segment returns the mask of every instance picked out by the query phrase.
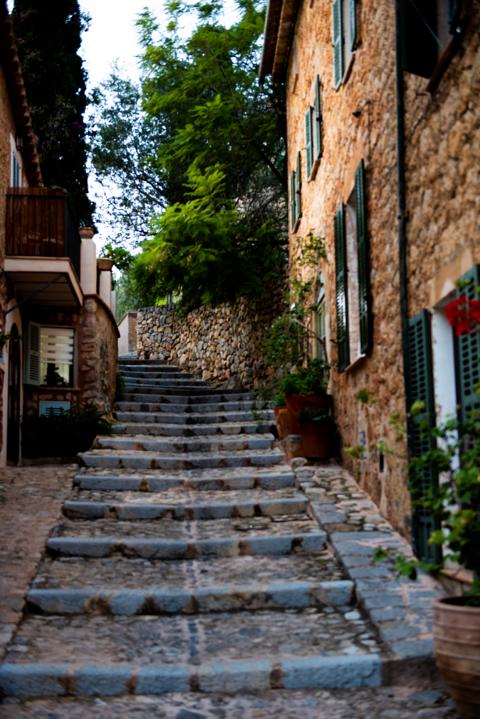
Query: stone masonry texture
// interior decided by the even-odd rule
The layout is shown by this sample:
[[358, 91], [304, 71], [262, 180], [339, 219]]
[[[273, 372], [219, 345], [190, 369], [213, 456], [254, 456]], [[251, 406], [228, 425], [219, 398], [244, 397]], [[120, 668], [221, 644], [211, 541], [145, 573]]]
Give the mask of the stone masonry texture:
[[[332, 6], [331, 0], [313, 0], [299, 4], [287, 73], [288, 173], [296, 170], [297, 153], [301, 154], [302, 216], [297, 227], [290, 232], [291, 275], [313, 279], [320, 268], [325, 278], [328, 356], [332, 366], [332, 390], [335, 402], [335, 414], [345, 448], [362, 444], [368, 449], [361, 461], [354, 461], [345, 452], [343, 460], [391, 522], [406, 536], [410, 534], [411, 507], [405, 465], [405, 442], [396, 429], [404, 423], [406, 411], [401, 346], [399, 256], [398, 243], [395, 48], [395, 3], [364, 0], [356, 3], [358, 41], [339, 89], [333, 87]], [[463, 4], [468, 19], [464, 35], [434, 93], [427, 91], [427, 79], [405, 73], [405, 119], [409, 317], [425, 308], [431, 310], [454, 289], [456, 280], [480, 260], [480, 217], [479, 174], [480, 121], [477, 109], [480, 84], [479, 3], [468, 1]], [[337, 372], [335, 289], [334, 215], [341, 203], [347, 203], [354, 186], [354, 172], [362, 158], [365, 164], [365, 184], [373, 323], [372, 351], [341, 373]], [[314, 83], [318, 75], [321, 83], [323, 155], [310, 180], [305, 175], [305, 111], [314, 104]], [[309, 233], [325, 239], [326, 257], [318, 269], [299, 267], [298, 258]], [[354, 399], [359, 390], [366, 388], [372, 392], [374, 401], [364, 405]], [[387, 454], [380, 458], [378, 446], [387, 446]], [[390, 420], [397, 415], [400, 425]]]
[[152, 359], [161, 358], [215, 385], [248, 388], [259, 386], [268, 378], [269, 372], [264, 359], [264, 348], [265, 334], [273, 319], [281, 312], [282, 306], [280, 292], [266, 305], [260, 304], [256, 305], [241, 301], [230, 305], [226, 304], [215, 307], [204, 307], [194, 310], [185, 316], [166, 308], [148, 308], [137, 311], [137, 343], [139, 356]]

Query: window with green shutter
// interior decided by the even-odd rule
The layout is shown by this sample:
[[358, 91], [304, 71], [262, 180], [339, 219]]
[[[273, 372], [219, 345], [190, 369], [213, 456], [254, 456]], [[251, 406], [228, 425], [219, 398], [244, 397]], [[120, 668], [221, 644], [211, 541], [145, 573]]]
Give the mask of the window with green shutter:
[[309, 107], [305, 114], [305, 134], [306, 156], [306, 172], [307, 178], [310, 178], [314, 162], [313, 151], [312, 124], [313, 107]]
[[357, 44], [357, 15], [356, 0], [348, 0], [349, 4], [350, 36], [349, 38], [350, 50], [352, 53], [355, 49]]
[[[459, 409], [459, 417], [461, 422], [465, 422], [475, 413], [480, 412], [480, 395], [477, 390], [480, 386], [480, 332], [472, 332], [456, 337], [457, 373], [457, 398]], [[468, 299], [479, 299], [477, 288], [480, 287], [480, 265], [476, 265], [461, 277], [461, 289], [457, 289], [457, 296], [463, 295]]]
[[322, 117], [321, 94], [321, 88], [320, 77], [317, 75], [315, 85], [315, 99], [313, 113], [313, 155], [314, 161], [319, 160], [322, 154]]
[[301, 190], [302, 186], [301, 165], [301, 153], [298, 151], [297, 156], [295, 176], [295, 208], [296, 222], [300, 219], [302, 215], [302, 209]]
[[333, 0], [332, 14], [333, 34], [332, 42], [333, 48], [333, 82], [336, 90], [341, 84], [343, 77], [344, 68], [343, 61], [343, 26], [342, 0]]
[[334, 222], [335, 262], [336, 286], [336, 315], [338, 371], [343, 372], [350, 363], [349, 340], [348, 313], [347, 274], [346, 239], [345, 226], [345, 206], [342, 204], [335, 215]]
[[340, 208], [335, 217], [335, 248], [337, 283], [337, 341], [339, 345], [339, 367], [340, 371], [363, 357], [370, 351], [372, 343], [372, 327], [369, 249], [366, 212], [365, 185], [365, 168], [363, 160], [356, 169], [354, 187], [345, 205]]
[[[411, 457], [418, 457], [433, 448], [434, 444], [431, 431], [435, 425], [435, 406], [433, 380], [431, 331], [431, 315], [427, 310], [423, 310], [408, 321], [408, 340], [409, 374], [407, 384], [407, 397], [409, 408], [417, 401], [422, 401], [426, 409], [421, 414], [409, 417], [409, 453]], [[426, 561], [436, 562], [439, 558], [438, 548], [431, 546], [428, 542], [431, 532], [437, 528], [434, 518], [421, 508], [413, 506], [412, 525], [415, 551], [418, 557]], [[438, 474], [430, 467], [426, 467], [412, 475], [412, 498], [414, 502], [427, 494], [438, 485]]]
[[293, 170], [290, 174], [289, 190], [290, 202], [290, 224], [292, 231], [295, 227], [296, 223], [296, 186], [295, 173]]
[[362, 354], [366, 354], [370, 350], [372, 337], [369, 277], [369, 252], [366, 219], [365, 178], [365, 169], [363, 159], [357, 169], [355, 175], [355, 199], [356, 221], [357, 244], [358, 260], [358, 293], [360, 337], [360, 350]]

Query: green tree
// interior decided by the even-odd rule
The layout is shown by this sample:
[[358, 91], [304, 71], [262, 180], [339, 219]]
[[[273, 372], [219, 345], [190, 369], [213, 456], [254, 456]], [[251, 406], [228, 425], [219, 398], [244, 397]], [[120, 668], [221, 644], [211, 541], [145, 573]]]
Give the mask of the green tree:
[[15, 0], [13, 20], [34, 129], [38, 137], [38, 144], [44, 181], [46, 185], [64, 188], [68, 193], [77, 221], [86, 225], [91, 224], [93, 207], [87, 196], [88, 187], [86, 166], [87, 158], [86, 131], [83, 116], [87, 103], [85, 90], [86, 76], [78, 51], [81, 43], [81, 33], [87, 26], [87, 18], [81, 14], [77, 0], [44, 0], [40, 3], [36, 0]]
[[[144, 12], [139, 21], [143, 50], [140, 107], [133, 124], [115, 109], [119, 98], [131, 93], [131, 88], [113, 78], [101, 102], [93, 159], [100, 176], [116, 172], [124, 201], [134, 201], [137, 208], [150, 209], [149, 237], [132, 271], [140, 283], [144, 279], [154, 293], [180, 295], [184, 307], [230, 300], [238, 296], [257, 295], [270, 281], [278, 279], [285, 269], [286, 214], [285, 199], [285, 128], [283, 89], [272, 85], [259, 86], [257, 70], [265, 12], [252, 0], [237, 0], [238, 20], [228, 28], [218, 22], [223, 3], [187, 5], [176, 1], [169, 4], [169, 25], [163, 33], [150, 13]], [[124, 160], [123, 151], [113, 140], [123, 133], [125, 144], [130, 140], [140, 152], [129, 166]], [[196, 28], [188, 38], [180, 30], [184, 13], [196, 12]], [[151, 187], [153, 176], [158, 194], [151, 196], [144, 186], [146, 176]]]

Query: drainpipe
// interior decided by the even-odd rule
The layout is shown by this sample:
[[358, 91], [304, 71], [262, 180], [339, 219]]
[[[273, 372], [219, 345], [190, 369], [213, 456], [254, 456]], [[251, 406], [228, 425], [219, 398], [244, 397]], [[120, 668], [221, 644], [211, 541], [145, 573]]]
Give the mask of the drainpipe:
[[397, 172], [398, 248], [400, 296], [401, 341], [403, 365], [406, 411], [408, 416], [409, 404], [410, 365], [409, 358], [408, 317], [408, 274], [407, 251], [407, 234], [406, 229], [407, 221], [406, 184], [405, 151], [405, 120], [404, 81], [401, 52], [401, 6], [402, 0], [396, 0], [395, 6], [396, 18], [396, 86]]

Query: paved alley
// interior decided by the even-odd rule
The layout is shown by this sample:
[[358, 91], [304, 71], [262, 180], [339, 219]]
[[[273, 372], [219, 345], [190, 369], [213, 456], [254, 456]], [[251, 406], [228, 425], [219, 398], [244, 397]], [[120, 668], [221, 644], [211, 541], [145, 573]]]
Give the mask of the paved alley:
[[[427, 577], [416, 583], [397, 579], [387, 565], [372, 565], [371, 554], [377, 546], [409, 549], [350, 476], [335, 464], [316, 466], [297, 459], [289, 467], [271, 432], [273, 416], [269, 409], [259, 409], [248, 392], [214, 389], [160, 362], [122, 361], [126, 395], [118, 404], [114, 434], [97, 438], [95, 447], [81, 456], [81, 470], [41, 468], [55, 479], [45, 489], [45, 512], [41, 525], [32, 521], [31, 551], [22, 543], [20, 554], [30, 557], [28, 567], [15, 579], [17, 596], [27, 593], [24, 615], [9, 615], [11, 631], [20, 622], [0, 665], [1, 718], [153, 717], [179, 719], [247, 718], [366, 719], [457, 719], [450, 700], [443, 694], [433, 669], [430, 606], [437, 590]], [[26, 487], [34, 486], [36, 468], [21, 469]], [[10, 531], [24, 534], [29, 510], [35, 517], [35, 508], [27, 505], [20, 531], [12, 521]], [[15, 503], [9, 510], [8, 499], [0, 509], [10, 516], [22, 513]], [[41, 562], [41, 545], [48, 544]]]

